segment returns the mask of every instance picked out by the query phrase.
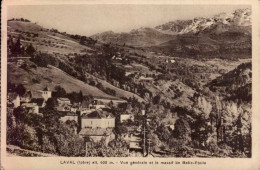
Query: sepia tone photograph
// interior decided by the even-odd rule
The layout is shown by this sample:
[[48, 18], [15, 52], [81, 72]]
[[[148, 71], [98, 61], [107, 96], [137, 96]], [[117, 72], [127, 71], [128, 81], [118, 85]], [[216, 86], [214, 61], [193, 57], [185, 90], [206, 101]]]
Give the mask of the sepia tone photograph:
[[77, 4], [72, 5], [7, 5], [7, 56], [7, 94], [6, 117], [6, 128], [6, 149], [7, 157], [137, 157], [174, 158], [252, 158], [252, 5], [188, 5], [118, 4]]

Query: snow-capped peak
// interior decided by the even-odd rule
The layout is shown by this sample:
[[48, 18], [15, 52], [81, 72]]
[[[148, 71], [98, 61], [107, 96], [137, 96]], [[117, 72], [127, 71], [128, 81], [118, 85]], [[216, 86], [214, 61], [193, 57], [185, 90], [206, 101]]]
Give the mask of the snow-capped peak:
[[245, 8], [247, 9], [238, 9], [231, 13], [221, 13], [212, 17], [199, 17], [195, 18], [192, 20], [180, 20], [172, 21], [162, 25], [160, 25], [154, 28], [156, 29], [163, 32], [173, 34], [195, 33], [208, 29], [209, 29], [216, 25], [221, 24], [228, 26], [250, 26], [251, 24], [251, 9]]

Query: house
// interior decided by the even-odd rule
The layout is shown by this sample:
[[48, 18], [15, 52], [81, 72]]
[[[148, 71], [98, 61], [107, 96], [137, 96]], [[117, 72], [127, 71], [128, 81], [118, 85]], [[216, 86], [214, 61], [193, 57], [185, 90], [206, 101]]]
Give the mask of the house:
[[81, 121], [80, 126], [81, 124], [81, 129], [86, 128], [114, 128], [115, 126], [115, 117], [109, 112], [100, 110], [96, 110], [92, 112], [87, 114], [83, 114], [81, 117]]
[[129, 140], [129, 149], [132, 150], [142, 150], [142, 139], [138, 136], [132, 135], [131, 133], [131, 136]]
[[72, 104], [71, 103], [69, 99], [67, 98], [57, 98], [58, 104], [60, 106], [64, 106]]
[[173, 124], [170, 124], [165, 126], [168, 127], [172, 132], [175, 128], [175, 126]]
[[175, 63], [175, 60], [171, 59], [170, 61], [171, 63]]
[[131, 72], [125, 72], [125, 76], [131, 75], [133, 73]]
[[72, 107], [70, 100], [67, 98], [59, 98], [57, 99], [58, 105], [56, 108], [58, 111], [71, 111], [71, 105]]
[[74, 120], [77, 124], [78, 122], [78, 114], [71, 112], [64, 112], [64, 115], [61, 117], [60, 118], [61, 121], [65, 123], [65, 122], [69, 120], [72, 121]]
[[79, 132], [79, 136], [80, 135], [84, 138], [90, 140], [92, 142], [98, 142], [102, 140], [103, 138], [105, 141], [105, 145], [108, 145], [109, 141], [113, 140], [115, 137], [115, 135], [114, 135], [112, 130], [114, 129], [108, 128], [107, 129], [101, 128], [85, 128], [83, 129]]
[[127, 121], [127, 120], [131, 120], [134, 121], [134, 116], [130, 114], [121, 114], [120, 117], [120, 121], [121, 123]]
[[20, 96], [16, 93], [8, 93], [7, 100], [8, 98], [8, 104], [11, 104], [13, 108], [18, 108], [16, 107], [20, 106], [20, 100], [21, 102]]
[[122, 60], [120, 52], [116, 57], [115, 55], [111, 58], [114, 60]]
[[63, 106], [64, 105], [59, 105], [56, 107], [57, 111], [71, 111], [71, 107], [67, 105]]
[[95, 105], [91, 104], [89, 105], [89, 109], [95, 109], [96, 110], [106, 108], [106, 105], [100, 104], [93, 104]]
[[52, 96], [52, 91], [51, 91], [46, 87], [42, 90], [44, 91], [40, 91], [42, 92], [42, 96], [46, 102], [49, 98], [53, 97]]
[[70, 111], [74, 113], [76, 113], [79, 108], [80, 107], [74, 105], [70, 107]]
[[39, 111], [39, 106], [35, 103], [23, 103], [21, 106], [29, 109], [29, 112], [33, 113], [37, 113], [38, 115]]
[[140, 82], [152, 82], [153, 80], [153, 78], [152, 77], [148, 77], [140, 76], [139, 79]]

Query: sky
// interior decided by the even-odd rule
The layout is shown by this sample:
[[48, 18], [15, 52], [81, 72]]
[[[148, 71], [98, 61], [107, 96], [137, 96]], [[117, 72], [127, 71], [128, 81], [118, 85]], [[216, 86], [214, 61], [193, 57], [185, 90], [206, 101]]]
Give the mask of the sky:
[[224, 12], [232, 12], [237, 9], [247, 8], [250, 6], [238, 5], [166, 5], [124, 5], [120, 4], [114, 5], [109, 4], [105, 5], [89, 4], [85, 4], [81, 5], [30, 5], [8, 6], [7, 13], [8, 19], [15, 18], [25, 18], [37, 23], [46, 28], [53, 28], [57, 29], [61, 32], [66, 32], [72, 34], [76, 34], [89, 36], [98, 33], [106, 31], [123, 32], [128, 32], [133, 29], [137, 29], [141, 27], [153, 27], [172, 21], [179, 19], [192, 19], [196, 17], [209, 17]]

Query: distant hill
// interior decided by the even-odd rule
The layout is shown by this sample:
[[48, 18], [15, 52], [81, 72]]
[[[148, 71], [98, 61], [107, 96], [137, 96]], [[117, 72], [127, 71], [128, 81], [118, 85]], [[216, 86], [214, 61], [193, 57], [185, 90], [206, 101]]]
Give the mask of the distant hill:
[[231, 13], [222, 13], [209, 18], [195, 18], [192, 20], [182, 20], [172, 21], [162, 25], [157, 26], [154, 28], [142, 28], [133, 30], [128, 33], [115, 33], [111, 31], [100, 33], [90, 37], [101, 42], [108, 43], [138, 47], [142, 47], [151, 48], [148, 49], [169, 55], [196, 57], [205, 56], [203, 57], [232, 58], [247, 58], [251, 56], [251, 9], [239, 9]]
[[84, 53], [93, 51], [91, 45], [87, 45], [80, 44], [80, 37], [78, 36], [68, 34], [65, 32], [62, 33], [55, 29], [46, 29], [35, 23], [12, 20], [7, 22], [7, 33], [9, 37], [17, 38], [20, 37], [21, 41], [21, 43], [25, 46], [29, 44], [31, 44], [39, 51], [46, 53], [53, 54], [53, 53], [60, 54], [64, 54], [71, 55], [75, 53]]
[[134, 29], [128, 33], [115, 33], [111, 31], [101, 33], [93, 35], [90, 37], [92, 38], [102, 42], [115, 44], [133, 46], [141, 46], [141, 47], [145, 46], [158, 45], [171, 39], [172, 37], [163, 33], [162, 33], [155, 29], [145, 27], [147, 28]]
[[150, 47], [150, 50], [175, 56], [193, 57], [221, 58], [226, 59], [249, 58], [251, 57], [251, 48], [252, 44], [251, 39], [251, 35], [246, 34], [241, 32], [224, 32], [219, 34], [197, 34], [199, 35], [189, 34], [175, 35], [175, 37], [169, 41], [163, 43], [159, 45]]

